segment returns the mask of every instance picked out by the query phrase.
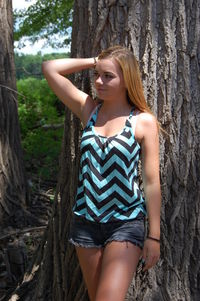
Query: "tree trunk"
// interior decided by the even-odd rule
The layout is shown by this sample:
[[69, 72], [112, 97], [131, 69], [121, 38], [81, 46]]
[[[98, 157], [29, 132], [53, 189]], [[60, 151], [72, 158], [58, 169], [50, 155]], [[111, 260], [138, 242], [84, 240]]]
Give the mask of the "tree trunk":
[[1, 231], [7, 226], [13, 225], [17, 227], [24, 225], [23, 212], [22, 208], [26, 207], [28, 203], [28, 192], [26, 183], [25, 172], [22, 157], [22, 152], [17, 107], [16, 81], [15, 74], [13, 44], [13, 28], [12, 5], [12, 0], [0, 0], [0, 223]]
[[[30, 209], [30, 203], [22, 152], [17, 107], [17, 97], [15, 71], [13, 45], [13, 25], [12, 0], [0, 0], [0, 300], [9, 287], [13, 287], [19, 283], [23, 278], [24, 272], [26, 268], [27, 254], [27, 249], [20, 234], [23, 227], [32, 225], [36, 226], [41, 225], [45, 225], [45, 215], [41, 210], [36, 217], [34, 213], [40, 210], [33, 205]], [[41, 207], [46, 207], [43, 200]], [[26, 232], [31, 228], [26, 227]], [[36, 231], [40, 228], [35, 228]]]
[[[145, 277], [138, 273], [134, 279], [127, 295], [127, 300], [180, 301], [196, 301], [200, 299], [200, 240], [199, 236], [200, 196], [200, 167], [199, 128], [200, 112], [200, 84], [198, 54], [200, 50], [200, 1], [172, 1], [168, 0], [146, 1], [101, 0], [95, 1], [75, 0], [72, 39], [72, 57], [89, 57], [97, 55], [101, 49], [113, 44], [122, 44], [132, 49], [139, 61], [147, 100], [153, 111], [157, 115], [162, 127], [169, 135], [160, 135], [160, 152], [162, 195], [162, 216], [161, 259], [158, 265], [146, 273]], [[88, 300], [87, 294], [73, 247], [67, 243], [72, 206], [76, 189], [79, 156], [80, 124], [68, 110], [66, 112], [65, 130], [61, 161], [61, 168], [54, 211], [47, 231], [33, 264], [25, 276], [21, 288], [15, 291], [15, 295], [20, 295], [22, 300], [62, 300], [75, 301]], [[91, 84], [88, 79], [88, 71], [74, 75], [74, 80], [78, 87], [92, 94]]]

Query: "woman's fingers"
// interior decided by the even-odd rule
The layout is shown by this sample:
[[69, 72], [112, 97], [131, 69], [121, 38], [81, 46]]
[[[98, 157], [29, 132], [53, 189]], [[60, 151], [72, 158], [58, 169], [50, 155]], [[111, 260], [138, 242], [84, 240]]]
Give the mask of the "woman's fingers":
[[158, 262], [159, 258], [156, 256], [148, 256], [146, 259], [144, 269], [143, 267], [143, 271], [145, 271], [151, 268]]
[[142, 258], [144, 265], [143, 271], [145, 271], [149, 269], [155, 265], [158, 261], [160, 257], [160, 245], [158, 242], [154, 241], [146, 240], [144, 246]]

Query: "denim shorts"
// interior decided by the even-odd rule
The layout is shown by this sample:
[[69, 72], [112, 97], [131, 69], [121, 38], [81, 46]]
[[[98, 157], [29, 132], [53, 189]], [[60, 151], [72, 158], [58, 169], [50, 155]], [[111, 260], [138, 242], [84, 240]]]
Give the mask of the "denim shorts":
[[69, 242], [76, 246], [84, 247], [88, 248], [89, 247], [102, 248], [108, 243], [113, 241], [126, 242], [130, 242], [142, 249], [143, 248], [145, 232], [145, 216], [141, 211], [136, 218], [132, 220], [128, 221], [118, 221], [103, 223], [94, 222], [73, 214], [70, 230], [69, 238]]

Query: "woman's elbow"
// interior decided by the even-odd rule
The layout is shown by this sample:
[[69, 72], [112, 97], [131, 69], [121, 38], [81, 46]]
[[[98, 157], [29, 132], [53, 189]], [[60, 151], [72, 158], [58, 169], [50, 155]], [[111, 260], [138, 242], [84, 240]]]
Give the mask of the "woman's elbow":
[[49, 73], [51, 69], [50, 65], [50, 61], [44, 61], [42, 64], [42, 72], [44, 75], [45, 76]]

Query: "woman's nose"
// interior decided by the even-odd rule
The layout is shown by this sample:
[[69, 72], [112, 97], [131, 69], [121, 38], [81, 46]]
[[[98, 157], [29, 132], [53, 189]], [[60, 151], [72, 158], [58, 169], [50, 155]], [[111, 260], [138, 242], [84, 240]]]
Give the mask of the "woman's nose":
[[95, 82], [98, 84], [102, 84], [103, 82], [103, 81], [100, 75], [96, 77]]

